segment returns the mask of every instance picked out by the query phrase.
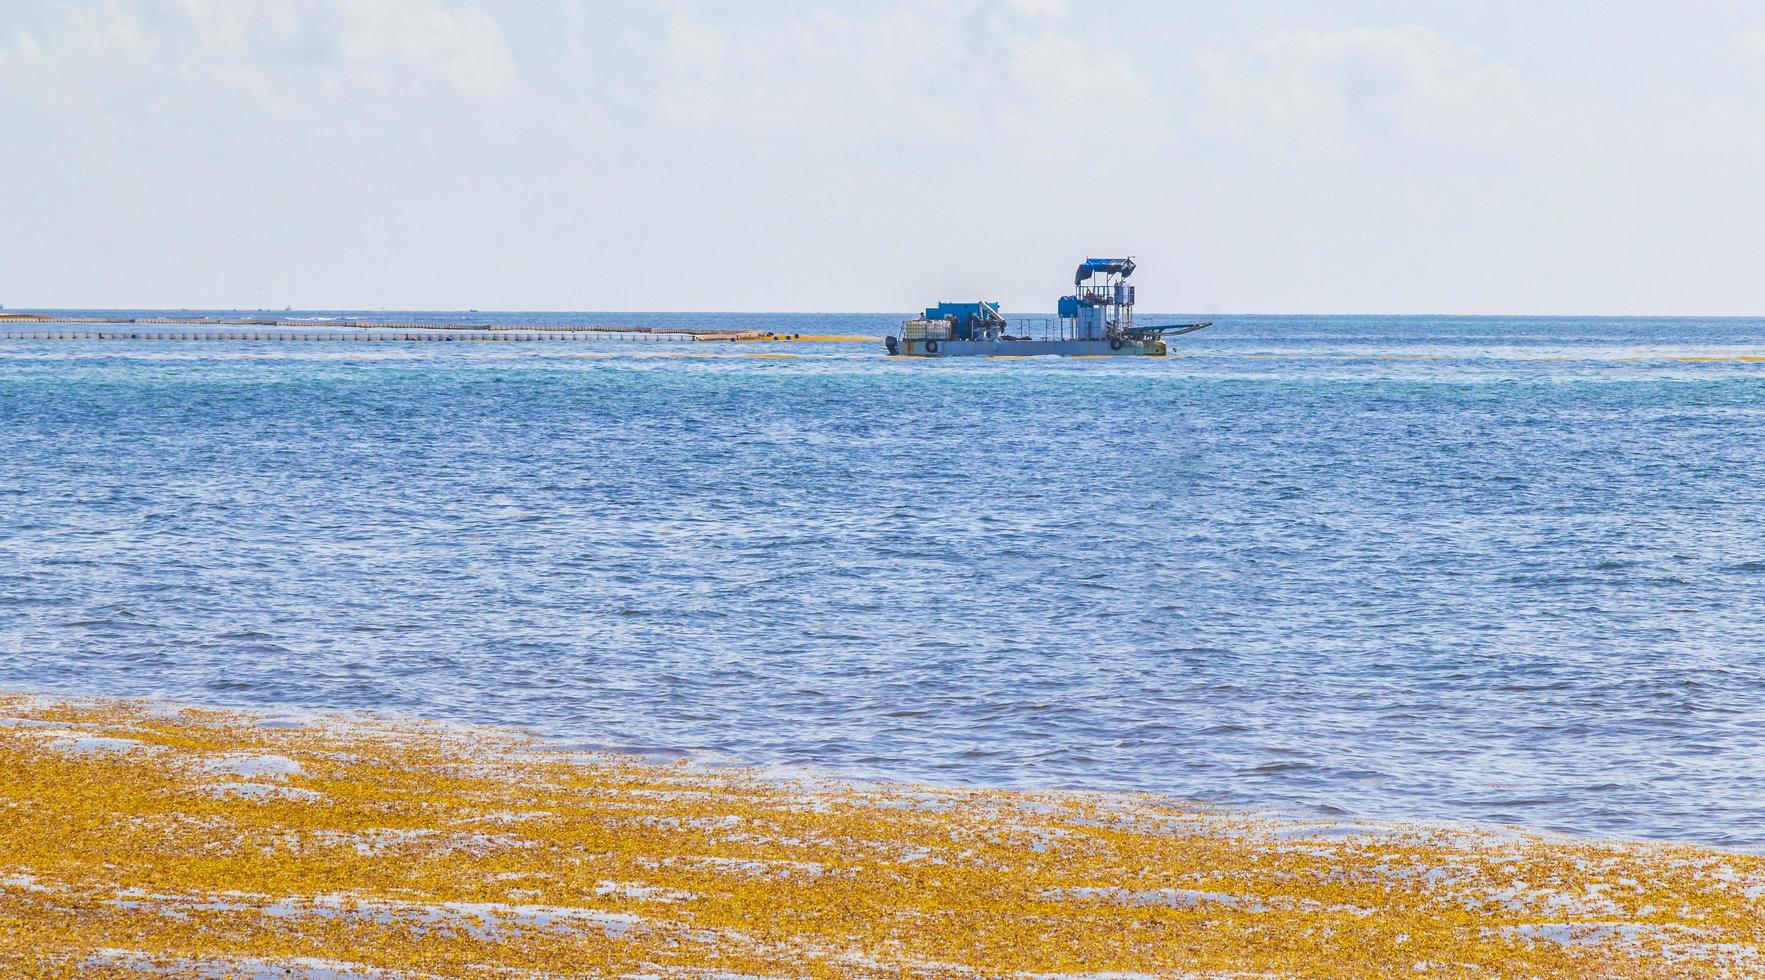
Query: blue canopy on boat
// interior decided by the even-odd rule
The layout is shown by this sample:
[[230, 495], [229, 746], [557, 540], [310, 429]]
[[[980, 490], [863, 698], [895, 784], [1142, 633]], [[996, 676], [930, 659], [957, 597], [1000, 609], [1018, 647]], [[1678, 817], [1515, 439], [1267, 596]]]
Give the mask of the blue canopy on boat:
[[1074, 285], [1078, 285], [1095, 274], [1118, 274], [1124, 277], [1130, 276], [1136, 267], [1132, 258], [1087, 258], [1078, 268], [1075, 274]]

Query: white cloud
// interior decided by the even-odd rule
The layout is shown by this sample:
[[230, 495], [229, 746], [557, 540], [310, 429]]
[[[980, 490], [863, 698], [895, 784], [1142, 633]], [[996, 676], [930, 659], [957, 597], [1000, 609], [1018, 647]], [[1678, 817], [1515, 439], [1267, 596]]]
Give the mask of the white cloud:
[[1065, 16], [1068, 11], [1068, 5], [1066, 0], [1009, 0], [1010, 6], [1017, 11], [1028, 16], [1057, 18]]
[[[273, 4], [219, 0], [104, 0], [47, 7], [32, 23], [0, 36], [0, 97], [103, 126], [132, 126], [151, 118], [191, 120], [212, 131], [232, 121], [264, 120], [334, 131], [379, 112], [409, 118], [449, 99], [470, 108], [520, 107], [557, 122], [558, 129], [617, 110], [642, 129], [729, 133], [795, 130], [806, 141], [873, 137], [942, 147], [1046, 131], [1047, 117], [1086, 100], [1132, 101], [1145, 86], [1128, 54], [1060, 22], [1065, 4], [1048, 0], [914, 0], [842, 12], [817, 6], [783, 14], [675, 4], [649, 8], [649, 21], [568, 4], [558, 7], [557, 56], [539, 63], [515, 54], [497, 18], [484, 5], [456, 0], [287, 0]], [[584, 39], [619, 49], [609, 67], [598, 67]]]
[[496, 21], [480, 9], [433, 0], [292, 0], [278, 3], [235, 3], [216, 0], [109, 0], [100, 4], [67, 4], [32, 29], [14, 28], [10, 44], [0, 50], [0, 95], [42, 106], [87, 105], [117, 115], [163, 111], [203, 117], [230, 98], [245, 98], [270, 115], [286, 112], [304, 97], [321, 95], [344, 100], [391, 95], [435, 85], [455, 96], [481, 102], [509, 96], [518, 88], [519, 74]]
[[1200, 61], [1206, 91], [1217, 112], [1215, 122], [1243, 131], [1258, 129], [1344, 151], [1387, 150], [1401, 146], [1463, 150], [1504, 150], [1520, 145], [1532, 130], [1534, 96], [1519, 70], [1421, 27], [1361, 28], [1333, 32], [1299, 31], [1268, 36], [1247, 53], [1208, 52]]
[[48, 30], [15, 26], [6, 49], [0, 49], [0, 97], [60, 111], [99, 101], [99, 96], [125, 86], [137, 66], [151, 66], [160, 59], [159, 36], [146, 25], [133, 6], [115, 3], [69, 8]]
[[[1105, 15], [1047, 0], [45, 0], [0, 0], [0, 216], [28, 232], [0, 238], [0, 300], [123, 303], [257, 302], [555, 306], [897, 306], [927, 290], [994, 290], [1013, 307], [1047, 303], [1047, 271], [1070, 252], [1124, 248], [1171, 270], [1226, 309], [1757, 309], [1756, 236], [1765, 211], [1757, 177], [1765, 152], [1765, 34], [1751, 10], [1688, 18], [1636, 0], [1625, 18], [1571, 4], [1534, 8], [1524, 32], [1499, 28], [1494, 13], [1405, 8], [1427, 27], [1390, 24], [1382, 0], [1342, 0], [1326, 14], [1290, 4], [1191, 4], [1122, 0]], [[669, 250], [674, 277], [665, 294], [613, 271], [630, 250]], [[1119, 205], [1048, 210], [1079, 186], [1119, 193]], [[783, 264], [806, 272], [786, 299], [765, 275]], [[941, 230], [987, 228], [986, 242]]]
[[1003, 44], [1010, 55], [1011, 77], [1019, 92], [1034, 92], [1044, 99], [1063, 107], [1090, 100], [1106, 101], [1115, 107], [1142, 99], [1144, 84], [1132, 61], [1124, 55], [1107, 50], [1099, 51], [1094, 45], [1061, 33], [1044, 31], [1033, 34], [1014, 34], [1005, 38]]
[[424, 0], [376, 0], [372, 2], [345, 2], [340, 5], [340, 52], [354, 68], [384, 86], [414, 77], [433, 76], [465, 98], [491, 100], [515, 89], [517, 71], [497, 22], [484, 11], [468, 7], [449, 8]]
[[1126, 98], [1139, 89], [1132, 60], [1122, 51], [1000, 13], [1058, 16], [1063, 5], [1042, 0], [1015, 0], [1008, 4], [907, 2], [860, 14], [823, 11], [733, 23], [716, 22], [683, 9], [674, 11], [652, 65], [655, 78], [638, 95], [675, 123], [730, 128], [795, 128], [829, 137], [855, 133], [911, 141], [971, 142], [978, 136], [992, 137], [1084, 98]]

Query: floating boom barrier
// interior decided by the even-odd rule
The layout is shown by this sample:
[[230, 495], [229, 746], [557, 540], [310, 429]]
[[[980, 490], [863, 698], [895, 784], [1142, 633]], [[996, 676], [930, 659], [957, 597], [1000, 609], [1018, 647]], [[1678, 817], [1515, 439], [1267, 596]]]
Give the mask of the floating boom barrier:
[[172, 317], [137, 318], [65, 317], [35, 314], [0, 314], [0, 340], [278, 341], [337, 342], [357, 341], [424, 342], [525, 342], [603, 340], [670, 342], [713, 341], [825, 340], [850, 338], [807, 337], [764, 331], [740, 331], [580, 325], [536, 326], [330, 320], [322, 323], [300, 320], [257, 318], [223, 318], [183, 319]]
[[325, 330], [267, 327], [253, 329], [223, 328], [33, 326], [28, 328], [0, 324], [0, 340], [103, 340], [192, 341], [426, 342], [514, 342], [616, 340], [649, 341], [692, 341], [695, 335], [670, 333], [512, 329], [455, 329], [441, 328]]

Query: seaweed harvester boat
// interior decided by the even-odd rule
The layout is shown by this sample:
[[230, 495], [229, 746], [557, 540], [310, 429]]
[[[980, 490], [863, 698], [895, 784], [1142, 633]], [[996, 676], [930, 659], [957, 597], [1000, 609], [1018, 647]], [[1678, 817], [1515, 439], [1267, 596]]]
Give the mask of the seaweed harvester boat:
[[1073, 356], [1124, 355], [1166, 355], [1165, 337], [1193, 332], [1209, 326], [1210, 322], [1156, 325], [1139, 325], [1134, 320], [1135, 287], [1126, 281], [1137, 268], [1130, 258], [1088, 258], [1078, 266], [1074, 279], [1074, 294], [1059, 298], [1056, 320], [1045, 322], [1041, 337], [1010, 334], [1011, 327], [996, 302], [942, 303], [926, 309], [920, 318], [904, 322], [901, 337], [888, 336], [884, 343], [890, 355], [927, 357], [973, 355], [1010, 356], [1060, 355]]

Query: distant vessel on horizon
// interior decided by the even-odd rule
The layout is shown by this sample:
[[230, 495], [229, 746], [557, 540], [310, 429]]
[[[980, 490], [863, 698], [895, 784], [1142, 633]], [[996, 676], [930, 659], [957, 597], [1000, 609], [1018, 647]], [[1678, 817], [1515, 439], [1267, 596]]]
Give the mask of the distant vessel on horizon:
[[1134, 322], [1135, 287], [1126, 281], [1137, 268], [1133, 257], [1121, 258], [1087, 258], [1076, 268], [1073, 294], [1059, 298], [1056, 321], [1049, 321], [1041, 338], [1010, 334], [1010, 325], [996, 302], [940, 303], [925, 310], [920, 318], [903, 322], [901, 337], [885, 337], [885, 346], [891, 356], [1103, 356], [1120, 355], [1163, 356], [1168, 352], [1164, 337], [1193, 332], [1211, 325], [1211, 321], [1182, 324], [1139, 325]]

